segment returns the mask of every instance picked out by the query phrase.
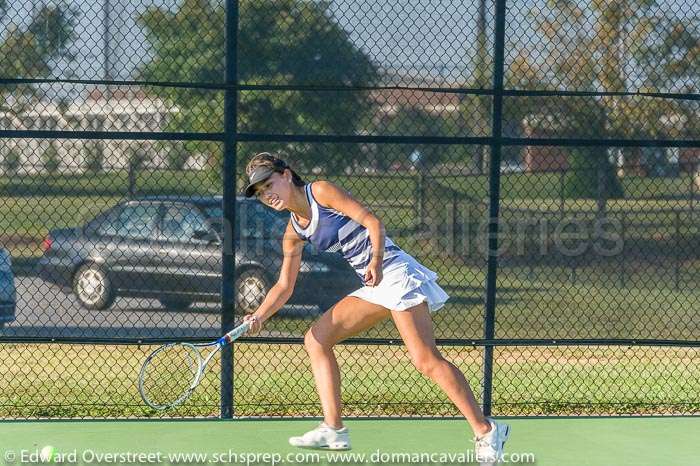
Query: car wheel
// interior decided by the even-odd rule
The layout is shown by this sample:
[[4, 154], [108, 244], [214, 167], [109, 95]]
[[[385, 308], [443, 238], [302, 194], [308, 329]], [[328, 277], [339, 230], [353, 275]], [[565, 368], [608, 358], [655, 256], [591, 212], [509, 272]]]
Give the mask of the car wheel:
[[73, 279], [73, 292], [82, 306], [88, 309], [95, 310], [103, 310], [109, 308], [113, 303], [115, 299], [115, 294], [111, 283], [107, 274], [102, 268], [95, 264], [83, 264], [76, 272]]
[[235, 289], [236, 297], [236, 311], [241, 314], [249, 314], [255, 312], [262, 303], [266, 295], [270, 289], [270, 286], [267, 279], [261, 270], [257, 269], [248, 269], [238, 275]]
[[184, 310], [188, 308], [192, 305], [193, 301], [181, 299], [171, 298], [162, 298], [158, 300], [165, 309], [175, 311], [180, 310]]

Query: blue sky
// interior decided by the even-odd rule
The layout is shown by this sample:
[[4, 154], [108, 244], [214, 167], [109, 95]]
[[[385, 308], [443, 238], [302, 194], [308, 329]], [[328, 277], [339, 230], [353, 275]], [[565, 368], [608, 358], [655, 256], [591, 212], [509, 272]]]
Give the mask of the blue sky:
[[[478, 1], [438, 0], [346, 0], [331, 2], [331, 11], [341, 26], [347, 30], [353, 42], [371, 56], [382, 68], [399, 69], [404, 73], [417, 78], [421, 74], [435, 75], [451, 81], [461, 82], [472, 73]], [[112, 4], [111, 25], [113, 65], [110, 71], [115, 78], [126, 79], [133, 77], [135, 71], [149, 56], [149, 48], [135, 19], [141, 11], [150, 6], [174, 8], [177, 3], [169, 0], [109, 0]], [[56, 62], [55, 71], [56, 76], [72, 75], [84, 79], [100, 79], [104, 77], [102, 6], [103, 0], [53, 0], [67, 3], [82, 12], [76, 28], [77, 39], [72, 48], [79, 58], [73, 64]], [[543, 5], [545, 0], [514, 0], [509, 3], [509, 19], [513, 19], [507, 29], [508, 38], [515, 43], [531, 43], [536, 40], [533, 32], [519, 26], [526, 11]], [[700, 22], [700, 3], [696, 0], [660, 0], [660, 11], [681, 11], [684, 16]], [[20, 24], [26, 21], [33, 5], [40, 5], [43, 0], [12, 0], [9, 18]], [[487, 19], [493, 19], [491, 10]]]

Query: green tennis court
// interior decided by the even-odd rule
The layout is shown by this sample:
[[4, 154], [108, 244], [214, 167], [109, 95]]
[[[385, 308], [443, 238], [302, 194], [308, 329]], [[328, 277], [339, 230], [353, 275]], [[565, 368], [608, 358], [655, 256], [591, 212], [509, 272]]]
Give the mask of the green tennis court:
[[[188, 464], [198, 463], [273, 464], [291, 463], [308, 464], [473, 464], [468, 455], [472, 448], [466, 423], [459, 420], [346, 420], [352, 434], [353, 449], [347, 453], [295, 449], [287, 444], [287, 438], [315, 425], [316, 419], [301, 420], [165, 421], [88, 421], [8, 422], [0, 424], [4, 463], [43, 462], [27, 455], [37, 455], [45, 446], [53, 446], [53, 453], [48, 453], [55, 463]], [[511, 462], [533, 464], [564, 466], [604, 465], [665, 466], [700, 464], [700, 418], [687, 417], [647, 418], [593, 418], [507, 419], [513, 428], [506, 452]]]

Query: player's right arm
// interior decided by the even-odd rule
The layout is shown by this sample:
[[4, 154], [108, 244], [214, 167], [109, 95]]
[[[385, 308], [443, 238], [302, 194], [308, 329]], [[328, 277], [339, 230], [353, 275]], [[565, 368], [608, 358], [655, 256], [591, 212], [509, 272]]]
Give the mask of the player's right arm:
[[252, 325], [251, 332], [256, 333], [260, 330], [262, 323], [276, 313], [292, 296], [300, 268], [304, 243], [294, 230], [290, 219], [287, 225], [282, 241], [283, 259], [278, 280], [267, 293], [265, 299], [254, 313], [245, 317], [244, 322], [253, 318], [258, 321]]

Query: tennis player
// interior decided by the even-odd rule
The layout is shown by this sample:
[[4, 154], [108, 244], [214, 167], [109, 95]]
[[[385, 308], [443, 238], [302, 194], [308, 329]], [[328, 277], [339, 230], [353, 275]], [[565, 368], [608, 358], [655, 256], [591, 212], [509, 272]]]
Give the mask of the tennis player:
[[443, 306], [449, 297], [436, 281], [437, 274], [424, 266], [386, 237], [383, 223], [351, 195], [331, 182], [322, 180], [307, 183], [281, 159], [263, 151], [251, 158], [245, 169], [250, 181], [245, 190], [246, 197], [255, 196], [267, 206], [277, 211], [289, 210], [291, 214], [282, 240], [284, 257], [277, 283], [271, 288], [257, 310], [243, 319], [252, 321], [250, 334], [258, 334], [265, 322], [291, 298], [300, 266], [304, 244], [308, 240], [321, 251], [340, 252], [354, 269], [364, 284], [323, 313], [305, 334], [304, 345], [310, 359], [316, 386], [325, 419], [318, 427], [301, 436], [288, 439], [292, 446], [338, 450], [350, 448], [349, 430], [343, 423], [341, 416], [340, 373], [334, 353], [334, 345], [373, 326], [391, 316], [406, 346], [412, 362], [419, 371], [438, 385], [462, 413], [472, 428], [477, 458], [491, 461], [499, 459], [509, 432], [509, 426], [484, 417], [462, 372], [442, 356], [435, 343], [431, 315]]

